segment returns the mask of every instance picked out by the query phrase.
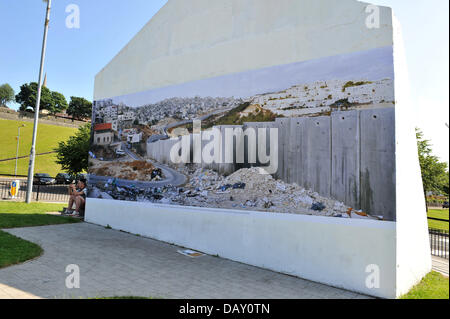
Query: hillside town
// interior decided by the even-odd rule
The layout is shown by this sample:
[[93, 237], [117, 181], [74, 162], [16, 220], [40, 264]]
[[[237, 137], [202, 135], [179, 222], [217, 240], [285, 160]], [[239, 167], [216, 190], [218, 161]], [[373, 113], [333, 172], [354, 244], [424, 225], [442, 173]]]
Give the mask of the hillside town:
[[373, 108], [380, 107], [392, 107], [395, 102], [394, 93], [394, 81], [390, 79], [383, 79], [376, 81], [361, 80], [359, 81], [345, 81], [341, 80], [319, 81], [312, 83], [297, 85], [281, 92], [264, 94], [256, 96], [251, 99], [251, 103], [262, 107], [280, 116], [291, 117], [307, 115], [315, 113], [327, 112], [335, 110], [344, 110], [367, 107]]
[[307, 116], [317, 114], [323, 114], [337, 110], [346, 110], [360, 108], [370, 108], [391, 107], [395, 104], [394, 91], [394, 83], [392, 79], [383, 79], [375, 81], [362, 80], [354, 81], [334, 80], [300, 84], [279, 92], [262, 94], [246, 98], [239, 99], [232, 97], [196, 97], [190, 98], [176, 97], [163, 100], [159, 102], [138, 107], [130, 107], [123, 103], [114, 103], [112, 99], [101, 100], [95, 103], [94, 122], [98, 124], [110, 122], [112, 130], [118, 132], [125, 129], [130, 129], [139, 125], [158, 128], [160, 129], [172, 123], [187, 121], [214, 113], [218, 114], [222, 111], [231, 110], [248, 101], [251, 107], [243, 113], [248, 116], [250, 111], [256, 109], [255, 107], [269, 111], [280, 117], [288, 117]]
[[94, 119], [96, 123], [111, 123], [114, 131], [130, 128], [134, 125], [144, 125], [151, 126], [157, 124], [161, 121], [170, 118], [176, 121], [191, 120], [197, 117], [225, 109], [233, 108], [242, 103], [242, 99], [236, 99], [232, 97], [227, 98], [223, 97], [195, 97], [191, 98], [176, 97], [167, 99], [154, 104], [150, 104], [138, 107], [131, 107], [124, 104], [125, 103], [114, 104], [112, 99], [96, 102], [95, 109], [95, 117]]

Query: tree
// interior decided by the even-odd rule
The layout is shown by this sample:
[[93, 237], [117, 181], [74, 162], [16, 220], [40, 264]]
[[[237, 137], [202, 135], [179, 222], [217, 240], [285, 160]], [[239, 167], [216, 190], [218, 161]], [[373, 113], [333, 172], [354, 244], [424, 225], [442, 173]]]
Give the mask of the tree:
[[92, 115], [92, 103], [85, 99], [80, 97], [71, 97], [71, 100], [68, 107], [67, 112], [73, 119], [77, 119], [90, 118]]
[[58, 148], [56, 149], [57, 155], [57, 164], [61, 165], [64, 170], [73, 175], [76, 175], [88, 169], [89, 152], [90, 146], [91, 128], [91, 124], [89, 123], [80, 127], [78, 131], [74, 136], [70, 137], [67, 142], [60, 142]]
[[14, 100], [15, 96], [15, 93], [11, 86], [8, 84], [4, 84], [0, 86], [0, 107], [6, 107], [6, 104]]
[[[19, 92], [16, 96], [16, 102], [20, 104], [20, 111], [25, 111], [30, 108], [35, 111], [38, 86], [37, 82], [30, 82], [32, 83], [22, 85]], [[40, 110], [47, 110], [51, 112], [55, 109], [55, 102], [53, 98], [52, 93], [48, 88], [43, 86], [41, 91], [41, 95]]]
[[51, 110], [49, 111], [53, 114], [55, 114], [63, 111], [67, 109], [68, 108], [68, 104], [66, 99], [63, 94], [54, 91], [52, 92], [51, 92], [54, 103], [54, 108]]
[[431, 192], [448, 195], [449, 187], [449, 179], [448, 164], [444, 162], [440, 162], [438, 157], [433, 155], [431, 144], [429, 140], [425, 140], [423, 133], [420, 129], [416, 129], [416, 134], [418, 142], [419, 158], [421, 168], [424, 192], [426, 193]]

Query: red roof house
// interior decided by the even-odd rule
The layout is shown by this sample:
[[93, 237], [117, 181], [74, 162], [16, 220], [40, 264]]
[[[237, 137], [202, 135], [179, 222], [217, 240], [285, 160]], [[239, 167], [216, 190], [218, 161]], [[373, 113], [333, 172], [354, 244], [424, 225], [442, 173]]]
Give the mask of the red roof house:
[[96, 124], [94, 127], [94, 131], [98, 132], [99, 131], [107, 131], [112, 130], [112, 123], [104, 123], [102, 124]]

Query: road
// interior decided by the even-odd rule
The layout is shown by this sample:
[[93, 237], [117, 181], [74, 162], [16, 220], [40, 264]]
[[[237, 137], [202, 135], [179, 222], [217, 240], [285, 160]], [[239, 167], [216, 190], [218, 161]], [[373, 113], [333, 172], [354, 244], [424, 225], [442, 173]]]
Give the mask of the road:
[[[138, 188], [145, 188], [162, 187], [170, 185], [175, 186], [181, 186], [185, 184], [187, 180], [186, 176], [174, 170], [167, 166], [159, 164], [152, 163], [154, 167], [161, 169], [165, 178], [164, 180], [156, 182], [134, 181], [127, 180], [121, 179], [116, 179], [118, 186], [134, 186]], [[96, 184], [100, 182], [106, 183], [113, 177], [106, 177], [93, 175], [89, 175], [89, 184]], [[140, 156], [134, 153], [126, 147], [126, 143], [122, 143], [121, 148], [127, 155], [129, 157], [134, 160], [144, 160]]]
[[219, 109], [212, 113], [204, 115], [193, 120], [185, 120], [178, 122], [166, 125], [166, 126], [162, 128], [162, 135], [160, 135], [158, 139], [155, 139], [151, 142], [153, 143], [159, 140], [164, 139], [168, 139], [169, 137], [168, 130], [172, 128], [189, 124], [192, 124], [194, 120], [198, 120], [202, 121], [206, 120], [211, 117], [218, 114], [227, 112], [233, 109], [234, 108], [227, 108], [225, 109]]

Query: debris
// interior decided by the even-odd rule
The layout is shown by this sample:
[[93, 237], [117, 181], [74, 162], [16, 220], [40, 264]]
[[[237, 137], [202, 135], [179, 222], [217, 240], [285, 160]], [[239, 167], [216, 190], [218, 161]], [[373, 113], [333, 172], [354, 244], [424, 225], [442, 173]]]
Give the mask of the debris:
[[221, 186], [219, 189], [223, 192], [224, 192], [233, 187], [231, 184], [226, 184], [228, 185]]
[[237, 183], [232, 186], [234, 190], [235, 189], [245, 189], [246, 185], [245, 183]]
[[352, 215], [353, 208], [348, 208], [347, 213], [347, 214], [349, 217], [350, 219]]
[[161, 204], [170, 204], [173, 202], [168, 198], [161, 198], [160, 201]]
[[317, 211], [322, 211], [327, 207], [322, 203], [313, 203], [312, 207], [311, 208], [312, 210]]
[[255, 201], [247, 200], [245, 204], [245, 206], [250, 207], [256, 207], [257, 205], [257, 203]]
[[270, 208], [274, 206], [273, 202], [271, 201], [266, 197], [262, 199], [263, 203], [263, 208], [269, 209]]
[[367, 217], [368, 215], [364, 212], [361, 210], [357, 211], [354, 211], [354, 213], [360, 216]]
[[160, 181], [163, 175], [162, 170], [158, 168], [155, 169], [153, 169], [153, 171], [151, 173], [151, 179], [153, 180], [157, 178], [159, 178]]
[[191, 250], [178, 250], [177, 252], [183, 255], [188, 257], [195, 258], [204, 256], [204, 254], [202, 253]]
[[[180, 172], [189, 176], [189, 182], [182, 187], [176, 187], [169, 185], [161, 187], [153, 187], [141, 189], [133, 186], [125, 186], [115, 179], [110, 180], [105, 184], [92, 185], [88, 187], [96, 189], [90, 197], [99, 198], [108, 196], [114, 199], [156, 203], [163, 203], [184, 206], [250, 210], [291, 214], [300, 214], [341, 218], [351, 218], [380, 219], [380, 217], [373, 218], [366, 213], [361, 211], [356, 212], [341, 202], [321, 196], [317, 193], [303, 188], [296, 184], [290, 184], [274, 179], [270, 174], [261, 174], [260, 168], [247, 168], [241, 169], [226, 177], [220, 175], [216, 172], [193, 165], [188, 165], [177, 168]], [[154, 169], [157, 179], [160, 172]]]
[[303, 203], [307, 205], [312, 205], [314, 202], [313, 198], [307, 195], [301, 195], [297, 197], [293, 200], [297, 203]]
[[282, 184], [279, 182], [276, 184], [276, 189], [282, 192], [285, 192], [286, 190], [286, 185]]

